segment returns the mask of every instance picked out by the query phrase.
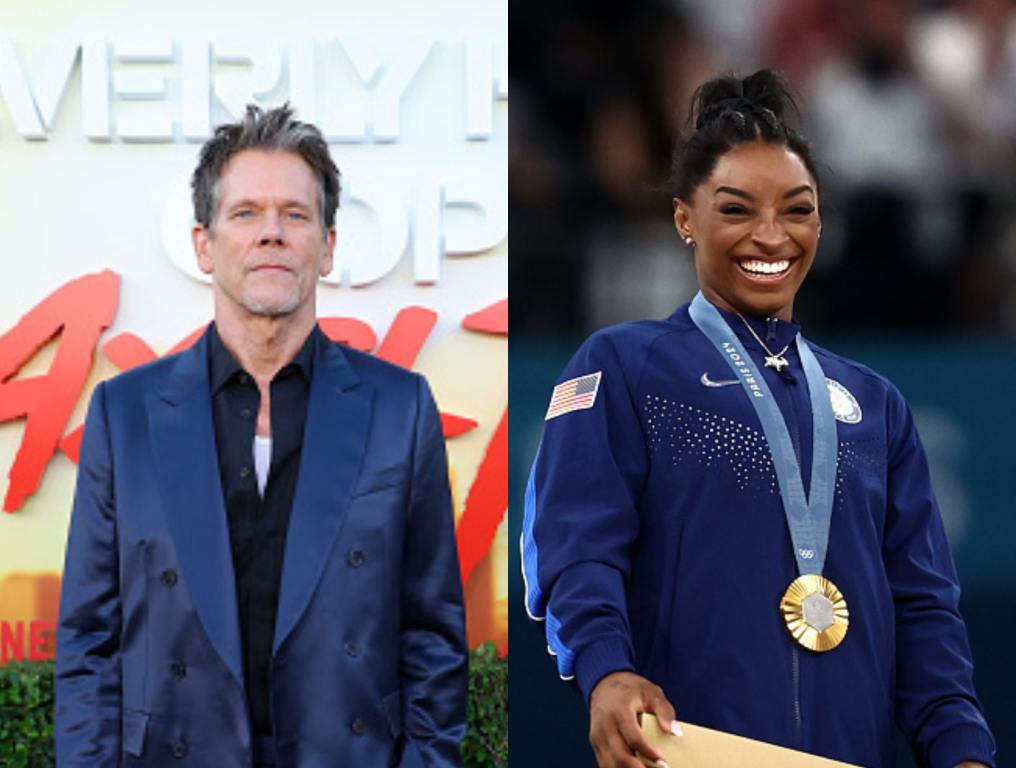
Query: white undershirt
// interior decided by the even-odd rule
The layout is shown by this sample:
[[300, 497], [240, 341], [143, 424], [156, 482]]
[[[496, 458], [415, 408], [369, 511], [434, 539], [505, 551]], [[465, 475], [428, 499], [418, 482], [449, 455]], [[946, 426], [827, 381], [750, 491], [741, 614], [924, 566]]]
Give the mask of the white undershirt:
[[272, 448], [272, 439], [269, 437], [263, 437], [255, 434], [253, 449], [255, 470], [257, 478], [259, 495], [264, 496], [264, 491], [267, 481], [271, 462]]

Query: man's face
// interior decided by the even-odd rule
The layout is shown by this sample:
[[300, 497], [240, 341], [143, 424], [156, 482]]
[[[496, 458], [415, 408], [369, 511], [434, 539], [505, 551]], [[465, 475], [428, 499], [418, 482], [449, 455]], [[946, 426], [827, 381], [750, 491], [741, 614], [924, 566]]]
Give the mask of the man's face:
[[193, 240], [199, 267], [214, 278], [218, 311], [222, 302], [243, 314], [266, 317], [288, 316], [298, 312], [314, 313], [316, 280], [332, 271], [335, 236], [334, 228], [325, 232], [322, 224], [317, 181], [311, 167], [297, 154], [281, 151], [245, 150], [232, 157], [224, 167], [218, 183], [217, 207], [210, 229], [199, 224], [194, 227]]

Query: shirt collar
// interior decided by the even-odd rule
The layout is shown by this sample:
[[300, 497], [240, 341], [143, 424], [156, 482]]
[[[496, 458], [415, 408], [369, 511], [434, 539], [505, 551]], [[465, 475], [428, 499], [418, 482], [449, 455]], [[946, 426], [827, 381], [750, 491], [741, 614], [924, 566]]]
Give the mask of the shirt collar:
[[728, 324], [742, 342], [752, 347], [758, 347], [758, 342], [745, 325], [745, 320], [771, 351], [778, 352], [786, 346], [791, 344], [800, 331], [800, 325], [796, 320], [786, 321], [773, 317], [746, 315], [740, 315], [717, 308]]
[[[212, 395], [214, 395], [239, 373], [246, 373], [221, 340], [214, 322], [210, 325], [209, 338], [209, 381]], [[317, 354], [320, 332], [316, 323], [292, 361], [282, 368], [279, 373], [292, 365], [309, 383], [312, 379], [314, 359]]]

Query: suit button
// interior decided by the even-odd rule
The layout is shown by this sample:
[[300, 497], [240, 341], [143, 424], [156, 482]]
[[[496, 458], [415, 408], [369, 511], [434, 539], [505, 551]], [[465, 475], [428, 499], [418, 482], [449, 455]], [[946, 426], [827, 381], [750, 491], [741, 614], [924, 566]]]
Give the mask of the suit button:
[[174, 758], [181, 759], [187, 756], [189, 750], [186, 741], [180, 740], [173, 743], [171, 747], [172, 754]]
[[242, 466], [239, 472], [241, 479], [245, 479], [251, 475], [251, 469], [247, 466]]
[[358, 656], [360, 652], [359, 646], [355, 643], [347, 640], [344, 644], [344, 649], [349, 657], [354, 658]]
[[354, 568], [360, 567], [365, 562], [365, 557], [362, 551], [358, 550], [353, 550], [348, 553], [347, 561], [350, 566]]
[[170, 667], [172, 674], [176, 677], [181, 679], [185, 677], [187, 673], [187, 668], [185, 664], [179, 661], [173, 661]]
[[178, 580], [178, 576], [175, 570], [171, 569], [165, 569], [162, 573], [160, 578], [163, 585], [170, 587], [175, 586]]
[[354, 735], [362, 735], [366, 730], [366, 726], [364, 722], [359, 718], [355, 718], [351, 725], [351, 729]]

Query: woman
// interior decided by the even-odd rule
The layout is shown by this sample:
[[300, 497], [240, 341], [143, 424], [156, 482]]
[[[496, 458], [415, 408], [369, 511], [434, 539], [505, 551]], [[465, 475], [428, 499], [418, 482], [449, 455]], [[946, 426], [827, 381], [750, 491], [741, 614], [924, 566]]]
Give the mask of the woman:
[[665, 320], [630, 323], [599, 331], [574, 355], [554, 391], [527, 492], [522, 545], [527, 611], [545, 621], [548, 643], [562, 677], [574, 680], [590, 705], [590, 738], [600, 766], [640, 766], [635, 754], [663, 763], [639, 732], [636, 714], [649, 711], [676, 733], [675, 707], [683, 720], [864, 766], [892, 766], [895, 720], [906, 733], [921, 765], [946, 768], [994, 765], [994, 743], [973, 689], [969, 646], [958, 608], [958, 585], [923, 453], [908, 406], [892, 384], [863, 366], [805, 342], [793, 317], [794, 298], [814, 260], [821, 231], [819, 178], [808, 144], [783, 120], [792, 103], [784, 83], [767, 70], [742, 80], [721, 77], [700, 87], [693, 104], [694, 132], [677, 152], [674, 176], [674, 220], [680, 235], [694, 250], [700, 295]]

